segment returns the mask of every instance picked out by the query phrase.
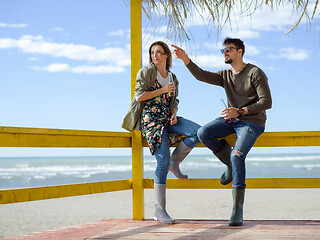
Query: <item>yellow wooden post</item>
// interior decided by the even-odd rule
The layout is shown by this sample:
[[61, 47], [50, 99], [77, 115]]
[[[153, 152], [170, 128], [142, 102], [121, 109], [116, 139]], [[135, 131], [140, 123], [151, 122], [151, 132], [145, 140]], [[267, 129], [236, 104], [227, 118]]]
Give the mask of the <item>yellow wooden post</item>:
[[144, 190], [143, 181], [144, 177], [143, 162], [143, 151], [142, 138], [141, 131], [137, 130], [134, 130], [133, 133], [134, 133], [132, 139], [132, 193], [133, 201], [132, 199], [133, 205], [133, 219], [136, 220], [143, 220], [144, 218]]
[[136, 83], [136, 76], [142, 65], [141, 50], [141, 45], [142, 40], [141, 35], [141, 21], [142, 23], [141, 16], [141, 0], [131, 0], [130, 3], [130, 15], [131, 21], [130, 25], [131, 39], [131, 100], [134, 96], [134, 92]]
[[[144, 195], [143, 180], [144, 176], [143, 165], [143, 149], [141, 132], [138, 130], [133, 131], [134, 134], [132, 140], [132, 191], [133, 213], [133, 220], [144, 220]], [[141, 35], [141, 0], [130, 0], [130, 15], [131, 23], [130, 21], [131, 41], [131, 100], [134, 96], [134, 92], [136, 84], [136, 76], [142, 65], [141, 54], [141, 45], [142, 40]]]

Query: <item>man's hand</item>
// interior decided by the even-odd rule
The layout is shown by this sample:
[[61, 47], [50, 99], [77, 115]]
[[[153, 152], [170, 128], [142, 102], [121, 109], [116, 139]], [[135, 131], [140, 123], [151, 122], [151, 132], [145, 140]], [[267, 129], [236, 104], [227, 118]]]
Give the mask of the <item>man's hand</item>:
[[190, 61], [190, 60], [185, 51], [179, 47], [172, 44], [170, 45], [175, 48], [173, 51], [174, 57], [179, 59], [183, 60], [184, 64], [187, 65]]
[[[228, 119], [234, 118], [234, 119], [238, 117], [239, 116], [238, 109], [239, 108], [230, 107], [228, 108], [227, 108], [223, 110], [222, 111], [221, 113], [222, 117], [226, 120], [230, 120]], [[243, 115], [248, 115], [248, 111], [247, 107], [243, 107], [242, 110], [243, 108]]]
[[237, 110], [239, 109], [232, 107], [228, 107], [230, 108], [227, 108], [223, 110], [222, 110], [221, 114], [224, 119], [227, 120], [238, 117], [239, 115]]

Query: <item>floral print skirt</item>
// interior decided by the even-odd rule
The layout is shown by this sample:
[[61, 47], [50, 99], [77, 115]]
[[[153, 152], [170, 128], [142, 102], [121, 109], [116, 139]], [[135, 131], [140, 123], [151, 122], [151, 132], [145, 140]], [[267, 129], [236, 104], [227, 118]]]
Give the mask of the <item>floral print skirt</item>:
[[[142, 135], [146, 138], [151, 154], [154, 155], [156, 149], [160, 147], [162, 134], [165, 126], [170, 124], [171, 114], [169, 106], [171, 98], [167, 93], [155, 97], [155, 98], [145, 101], [141, 116], [141, 127]], [[169, 143], [170, 146], [181, 140], [181, 135], [168, 133]], [[157, 79], [153, 86], [153, 90], [157, 89], [162, 87], [161, 86]]]

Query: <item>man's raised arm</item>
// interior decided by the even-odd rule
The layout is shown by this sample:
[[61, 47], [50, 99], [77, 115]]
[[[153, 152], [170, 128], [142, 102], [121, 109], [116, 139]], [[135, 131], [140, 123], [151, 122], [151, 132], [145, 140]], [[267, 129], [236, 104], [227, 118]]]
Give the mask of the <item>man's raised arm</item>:
[[170, 45], [174, 48], [176, 48], [173, 51], [173, 53], [176, 59], [177, 58], [183, 60], [184, 64], [186, 65], [191, 62], [190, 61], [190, 60], [188, 56], [184, 50], [179, 47], [172, 44]]

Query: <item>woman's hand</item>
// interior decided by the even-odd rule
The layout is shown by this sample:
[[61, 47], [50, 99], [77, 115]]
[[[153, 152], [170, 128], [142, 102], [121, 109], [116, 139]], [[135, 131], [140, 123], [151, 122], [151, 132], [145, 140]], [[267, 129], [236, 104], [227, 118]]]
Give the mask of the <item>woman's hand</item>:
[[167, 84], [162, 88], [164, 89], [164, 93], [173, 92], [174, 94], [175, 90], [175, 84], [172, 82]]
[[177, 118], [176, 114], [172, 114], [171, 118], [170, 125], [174, 125], [177, 124]]
[[177, 108], [173, 108], [172, 111], [171, 120], [170, 118], [171, 122], [170, 120], [170, 125], [174, 125], [177, 124]]
[[148, 100], [166, 93], [171, 92], [175, 93], [175, 87], [174, 83], [169, 83], [167, 84], [161, 88], [157, 89], [153, 91], [147, 91], [142, 94], [137, 100], [139, 102]]

